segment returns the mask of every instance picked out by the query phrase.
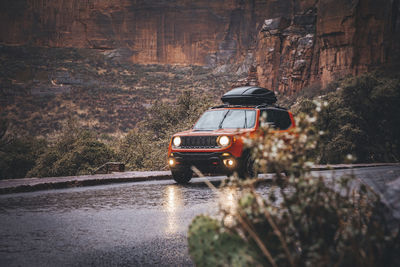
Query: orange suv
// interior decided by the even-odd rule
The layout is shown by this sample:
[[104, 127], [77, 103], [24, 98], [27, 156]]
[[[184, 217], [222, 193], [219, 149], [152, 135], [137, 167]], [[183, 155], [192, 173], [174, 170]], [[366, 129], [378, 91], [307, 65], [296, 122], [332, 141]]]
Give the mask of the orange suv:
[[278, 131], [290, 131], [295, 125], [292, 113], [285, 109], [275, 105], [276, 101], [275, 93], [267, 89], [253, 86], [246, 86], [233, 89], [224, 95], [221, 99], [224, 104], [210, 109], [203, 114], [192, 129], [174, 134], [171, 140], [168, 151], [168, 163], [175, 181], [182, 184], [189, 182], [192, 177], [192, 173], [191, 166], [194, 166], [204, 173], [221, 174], [231, 175], [234, 171], [238, 173], [239, 177], [252, 177], [256, 175], [253, 166], [253, 161], [250, 151], [245, 147], [243, 142], [245, 137], [250, 137], [254, 136], [262, 121], [268, 123]]

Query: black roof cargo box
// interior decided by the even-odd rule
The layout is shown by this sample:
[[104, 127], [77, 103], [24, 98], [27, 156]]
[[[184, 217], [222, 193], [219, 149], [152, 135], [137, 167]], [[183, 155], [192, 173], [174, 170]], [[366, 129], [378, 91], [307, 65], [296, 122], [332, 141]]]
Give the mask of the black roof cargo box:
[[252, 105], [269, 104], [273, 104], [277, 102], [277, 99], [274, 92], [270, 90], [264, 88], [253, 86], [247, 86], [235, 88], [228, 92], [223, 95], [221, 99], [224, 104], [237, 105]]

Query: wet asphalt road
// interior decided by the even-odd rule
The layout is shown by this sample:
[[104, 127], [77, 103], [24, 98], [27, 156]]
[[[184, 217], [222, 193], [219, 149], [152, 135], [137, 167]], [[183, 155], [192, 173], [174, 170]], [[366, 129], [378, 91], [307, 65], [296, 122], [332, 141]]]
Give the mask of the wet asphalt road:
[[[229, 194], [218, 195], [206, 186], [203, 179], [192, 179], [192, 184], [184, 186], [177, 185], [172, 181], [157, 181], [111, 185], [6, 195], [0, 196], [0, 266], [168, 266], [185, 266], [192, 265], [187, 249], [186, 233], [191, 220], [197, 215], [202, 213], [217, 215], [219, 202], [229, 203], [231, 199]], [[379, 191], [385, 192], [385, 184], [400, 176], [400, 167], [359, 168], [354, 172], [367, 183], [373, 186]], [[262, 194], [266, 194], [271, 184], [266, 182], [260, 185], [258, 189]], [[209, 180], [216, 182], [220, 181], [225, 177], [214, 177]], [[318, 172], [327, 176], [332, 176], [330, 171]], [[336, 171], [334, 176], [338, 176], [347, 171]]]

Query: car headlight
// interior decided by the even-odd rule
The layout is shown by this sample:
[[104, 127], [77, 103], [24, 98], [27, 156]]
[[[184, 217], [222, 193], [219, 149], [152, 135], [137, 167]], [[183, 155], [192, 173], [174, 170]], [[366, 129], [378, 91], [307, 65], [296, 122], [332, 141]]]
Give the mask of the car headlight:
[[220, 147], [225, 147], [229, 145], [231, 141], [229, 137], [227, 136], [220, 136], [217, 140], [218, 145], [222, 146]]
[[181, 138], [178, 136], [177, 136], [173, 138], [173, 144], [175, 147], [179, 147], [181, 144]]

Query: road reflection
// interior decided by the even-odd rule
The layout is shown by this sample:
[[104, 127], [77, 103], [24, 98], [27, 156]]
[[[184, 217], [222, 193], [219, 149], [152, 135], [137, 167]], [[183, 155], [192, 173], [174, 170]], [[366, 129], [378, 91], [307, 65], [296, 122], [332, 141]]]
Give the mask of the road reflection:
[[221, 190], [219, 197], [220, 206], [221, 210], [225, 213], [224, 220], [224, 224], [228, 226], [232, 226], [234, 222], [234, 215], [236, 214], [237, 210], [237, 201], [238, 201], [237, 197], [237, 193], [235, 189], [231, 188], [225, 188]]
[[177, 232], [178, 231], [179, 219], [179, 212], [180, 212], [183, 205], [183, 201], [182, 192], [181, 188], [175, 185], [170, 185], [165, 188], [164, 201], [164, 208], [167, 214], [167, 220], [165, 229], [165, 233], [168, 234], [173, 234]]

